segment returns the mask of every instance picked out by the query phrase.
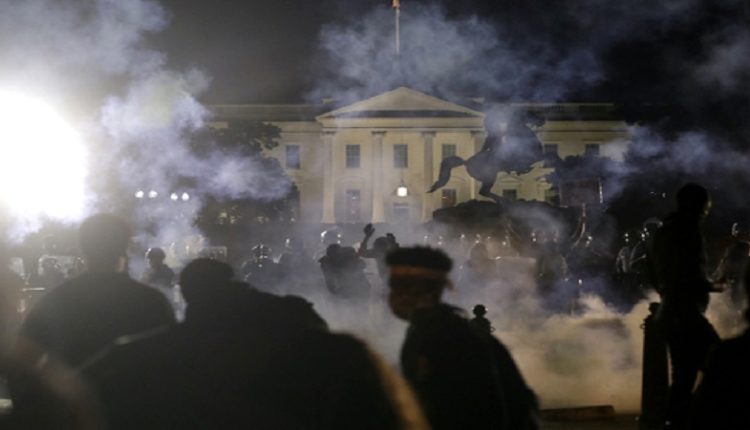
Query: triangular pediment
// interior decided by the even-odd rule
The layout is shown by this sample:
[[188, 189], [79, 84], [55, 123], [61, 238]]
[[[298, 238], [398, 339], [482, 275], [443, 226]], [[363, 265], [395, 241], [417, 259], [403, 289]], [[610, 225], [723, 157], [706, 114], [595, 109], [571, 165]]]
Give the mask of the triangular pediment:
[[485, 118], [483, 113], [429, 95], [406, 87], [399, 88], [318, 116], [318, 120], [330, 118], [362, 118], [425, 117], [464, 118]]

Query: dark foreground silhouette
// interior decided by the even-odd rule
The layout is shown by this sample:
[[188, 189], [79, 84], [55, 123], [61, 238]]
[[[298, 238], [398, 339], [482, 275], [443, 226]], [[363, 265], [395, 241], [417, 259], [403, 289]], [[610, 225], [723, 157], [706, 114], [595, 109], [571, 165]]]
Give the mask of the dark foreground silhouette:
[[180, 281], [188, 306], [184, 323], [141, 339], [123, 339], [85, 370], [86, 375], [93, 381], [111, 427], [115, 429], [167, 428], [342, 429], [424, 429], [419, 411], [401, 380], [385, 368], [363, 343], [349, 336], [329, 334], [323, 321], [304, 300], [292, 297], [278, 297], [251, 289], [245, 284], [233, 282], [231, 267], [212, 260], [198, 259], [189, 264], [182, 273]]

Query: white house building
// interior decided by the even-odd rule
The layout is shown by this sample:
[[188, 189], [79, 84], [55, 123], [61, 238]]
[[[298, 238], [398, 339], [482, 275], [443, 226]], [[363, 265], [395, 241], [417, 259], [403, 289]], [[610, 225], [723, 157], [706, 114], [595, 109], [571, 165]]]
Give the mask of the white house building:
[[[220, 127], [233, 120], [259, 120], [275, 125], [281, 129], [280, 144], [269, 153], [279, 160], [299, 189], [299, 221], [314, 223], [428, 221], [435, 209], [478, 198], [479, 184], [461, 167], [455, 169], [447, 185], [433, 194], [425, 193], [438, 176], [441, 159], [452, 154], [467, 159], [481, 148], [487, 135], [484, 112], [504, 110], [526, 110], [542, 115], [546, 120], [544, 125], [535, 130], [545, 152], [554, 151], [563, 157], [591, 152], [618, 159], [627, 143], [627, 129], [624, 122], [614, 117], [614, 105], [607, 104], [490, 104], [471, 99], [464, 107], [408, 88], [403, 87], [331, 111], [324, 105], [212, 105], [215, 126]], [[551, 171], [539, 162], [529, 173], [501, 172], [492, 191], [509, 198], [543, 200], [549, 198], [552, 186], [544, 177]]]

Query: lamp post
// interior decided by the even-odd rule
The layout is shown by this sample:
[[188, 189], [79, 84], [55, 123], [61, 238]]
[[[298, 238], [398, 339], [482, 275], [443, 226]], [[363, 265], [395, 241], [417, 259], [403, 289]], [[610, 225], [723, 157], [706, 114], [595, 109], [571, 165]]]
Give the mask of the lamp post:
[[399, 185], [396, 189], [396, 195], [403, 198], [408, 196], [408, 189], [402, 179]]

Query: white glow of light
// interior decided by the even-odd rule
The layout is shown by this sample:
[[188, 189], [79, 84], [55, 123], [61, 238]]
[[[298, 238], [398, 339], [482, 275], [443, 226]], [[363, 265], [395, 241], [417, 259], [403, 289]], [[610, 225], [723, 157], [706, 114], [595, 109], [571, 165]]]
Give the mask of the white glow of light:
[[399, 186], [397, 189], [396, 193], [398, 197], [407, 197], [408, 195], [408, 190], [406, 186]]
[[184, 192], [181, 197], [182, 200], [184, 201], [188, 201], [190, 198], [189, 194], [186, 192]]
[[148, 196], [150, 199], [154, 199], [154, 198], [158, 197], [158, 192], [154, 190], [150, 190], [152, 191], [149, 191]]
[[177, 201], [179, 197], [177, 194], [178, 193], [173, 193], [170, 195], [170, 199], [174, 201]]
[[83, 143], [76, 131], [48, 106], [38, 100], [19, 94], [0, 90], [0, 205], [5, 206], [11, 214], [25, 221], [37, 220], [43, 217], [62, 220], [74, 220], [82, 217], [85, 207], [85, 181], [87, 174], [87, 154]]
[[143, 198], [145, 194], [144, 191], [140, 190], [139, 190], [135, 193], [135, 197], [138, 199], [142, 199]]

